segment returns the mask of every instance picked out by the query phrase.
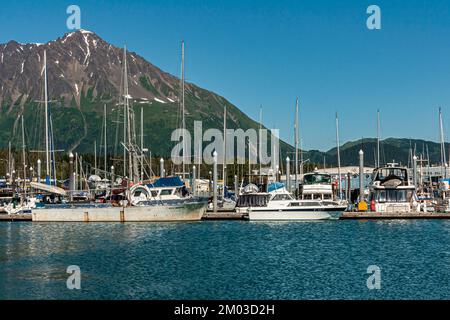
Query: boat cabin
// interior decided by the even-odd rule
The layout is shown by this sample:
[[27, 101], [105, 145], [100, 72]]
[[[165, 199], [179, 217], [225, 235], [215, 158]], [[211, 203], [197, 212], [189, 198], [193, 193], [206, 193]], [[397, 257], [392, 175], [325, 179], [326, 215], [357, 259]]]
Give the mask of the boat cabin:
[[333, 200], [333, 190], [332, 179], [331, 175], [323, 173], [313, 172], [315, 173], [308, 173], [304, 175], [302, 184], [300, 186], [299, 191], [300, 199], [305, 200]]

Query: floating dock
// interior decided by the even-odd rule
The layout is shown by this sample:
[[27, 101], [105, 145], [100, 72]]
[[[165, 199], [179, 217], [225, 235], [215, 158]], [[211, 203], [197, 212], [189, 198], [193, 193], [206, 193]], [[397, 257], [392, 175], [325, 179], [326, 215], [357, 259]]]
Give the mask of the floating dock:
[[215, 213], [211, 212], [207, 212], [207, 213], [203, 215], [202, 220], [245, 220], [245, 218], [246, 214], [235, 213], [229, 212], [219, 212]]
[[394, 213], [366, 212], [344, 212], [339, 219], [342, 220], [394, 220], [394, 219], [398, 220], [427, 219], [450, 219], [450, 213], [432, 213], [418, 212], [402, 213], [398, 213], [392, 212]]
[[6, 214], [0, 214], [0, 222], [10, 222], [14, 221], [19, 222], [32, 221], [32, 215], [30, 214], [14, 214], [10, 215]]

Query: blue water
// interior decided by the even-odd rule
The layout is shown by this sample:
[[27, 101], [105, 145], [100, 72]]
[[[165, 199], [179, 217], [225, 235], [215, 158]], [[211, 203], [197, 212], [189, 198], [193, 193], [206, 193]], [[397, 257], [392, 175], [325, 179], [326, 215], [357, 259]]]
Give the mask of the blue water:
[[[431, 221], [395, 221], [373, 222], [343, 221], [272, 223], [236, 221], [218, 222], [139, 224], [56, 224], [0, 223], [0, 299], [410, 299], [450, 299], [450, 221]], [[81, 290], [68, 290], [66, 286], [67, 275], [66, 268], [70, 265], [78, 265], [81, 270]], [[369, 290], [366, 285], [368, 265], [378, 265], [381, 269], [381, 290]]]

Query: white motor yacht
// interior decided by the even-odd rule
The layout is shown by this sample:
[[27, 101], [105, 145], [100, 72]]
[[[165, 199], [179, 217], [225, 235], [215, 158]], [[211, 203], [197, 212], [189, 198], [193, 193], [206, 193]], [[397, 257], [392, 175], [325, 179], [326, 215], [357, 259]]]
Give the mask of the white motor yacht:
[[[283, 187], [266, 193], [260, 192], [245, 192], [241, 194], [238, 200], [236, 211], [240, 213], [246, 213], [249, 220], [321, 220], [330, 219], [331, 215], [327, 212], [334, 210], [319, 200], [295, 200], [293, 196]], [[245, 188], [255, 190], [256, 186], [252, 185]]]

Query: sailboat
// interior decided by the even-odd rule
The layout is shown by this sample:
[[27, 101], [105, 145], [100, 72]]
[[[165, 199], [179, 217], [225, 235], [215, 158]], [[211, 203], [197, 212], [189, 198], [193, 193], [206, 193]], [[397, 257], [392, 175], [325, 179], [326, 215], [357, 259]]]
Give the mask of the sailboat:
[[41, 209], [33, 211], [32, 215], [33, 221], [58, 222], [83, 221], [86, 222], [151, 222], [174, 221], [195, 221], [200, 220], [206, 210], [207, 202], [193, 197], [182, 199], [176, 202], [166, 203], [155, 198], [148, 186], [144, 184], [139, 180], [141, 175], [138, 168], [138, 163], [142, 158], [142, 151], [136, 142], [136, 138], [134, 112], [130, 103], [131, 98], [128, 88], [127, 52], [125, 47], [123, 64], [124, 68], [123, 72], [124, 76], [124, 97], [124, 141], [122, 142], [125, 152], [125, 159], [129, 167], [125, 169], [128, 176], [123, 177], [127, 187], [123, 191], [123, 199], [120, 203], [120, 206], [112, 206], [109, 204], [84, 206], [61, 208], [57, 210], [51, 209]]

